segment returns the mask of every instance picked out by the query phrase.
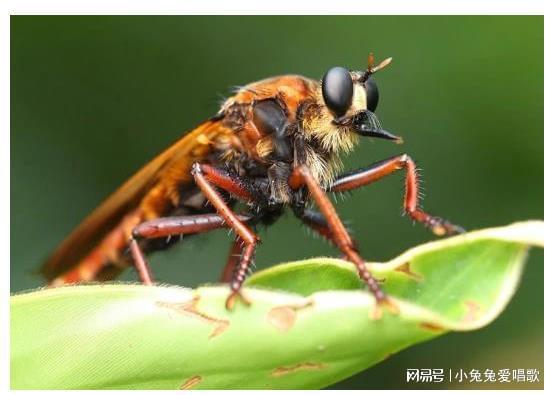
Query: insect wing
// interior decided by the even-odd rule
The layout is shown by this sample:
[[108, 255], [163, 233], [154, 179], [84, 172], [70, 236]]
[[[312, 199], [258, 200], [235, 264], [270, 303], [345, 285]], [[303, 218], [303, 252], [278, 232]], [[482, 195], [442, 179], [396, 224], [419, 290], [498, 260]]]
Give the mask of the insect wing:
[[[155, 186], [173, 173], [176, 167], [182, 167], [185, 163], [184, 173], [181, 173], [182, 182], [193, 182], [190, 174], [191, 158], [194, 152], [203, 145], [207, 145], [214, 139], [220, 135], [230, 133], [229, 129], [225, 127], [220, 119], [214, 119], [204, 123], [182, 137], [167, 149], [148, 163], [130, 178], [111, 195], [94, 211], [63, 241], [41, 268], [41, 273], [46, 279], [51, 280], [78, 264], [80, 260], [93, 250], [103, 238], [127, 216], [137, 210], [146, 194]], [[198, 160], [197, 152], [194, 160]]]

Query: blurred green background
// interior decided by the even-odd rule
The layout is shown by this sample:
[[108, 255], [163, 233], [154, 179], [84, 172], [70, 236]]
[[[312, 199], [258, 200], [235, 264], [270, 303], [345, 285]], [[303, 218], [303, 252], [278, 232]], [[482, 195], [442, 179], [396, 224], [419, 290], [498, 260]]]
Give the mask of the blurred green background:
[[[388, 142], [364, 140], [345, 162], [350, 169], [402, 152], [410, 153], [423, 169], [425, 208], [471, 229], [499, 225], [530, 218], [543, 218], [543, 18], [530, 16], [399, 17], [347, 16], [304, 17], [72, 16], [11, 16], [11, 292], [42, 285], [35, 271], [48, 254], [95, 206], [131, 174], [185, 132], [214, 114], [233, 86], [284, 73], [295, 73], [318, 78], [331, 66], [340, 65], [355, 69], [365, 68], [368, 52], [373, 51], [378, 59], [394, 56], [393, 65], [376, 76], [382, 97], [377, 112], [385, 128], [404, 137], [405, 145], [397, 146]], [[532, 251], [519, 291], [503, 315], [488, 327], [476, 332], [450, 334], [400, 353], [377, 366], [332, 387], [339, 389], [422, 388], [405, 382], [406, 368], [482, 369], [536, 368], [543, 369], [543, 251]], [[424, 229], [400, 215], [404, 179], [400, 173], [337, 202], [340, 215], [352, 225], [364, 256], [369, 260], [388, 260], [410, 247], [434, 237]], [[155, 276], [160, 281], [192, 286], [217, 279], [226, 258], [230, 237], [224, 230], [182, 243], [169, 251], [151, 255]], [[291, 214], [260, 234], [264, 240], [256, 259], [258, 269], [283, 261], [337, 253], [333, 248], [309, 234]], [[477, 388], [460, 383], [428, 384], [428, 388]], [[505, 383], [482, 388], [510, 388]], [[122, 278], [136, 280], [131, 270]]]

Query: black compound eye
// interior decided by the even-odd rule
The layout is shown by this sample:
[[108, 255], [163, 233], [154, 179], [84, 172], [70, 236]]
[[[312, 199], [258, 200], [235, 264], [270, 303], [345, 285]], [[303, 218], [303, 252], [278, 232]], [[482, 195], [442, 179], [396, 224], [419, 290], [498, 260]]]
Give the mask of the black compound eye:
[[375, 80], [370, 76], [365, 83], [366, 93], [367, 109], [372, 112], [375, 112], [378, 104], [379, 98], [379, 92]]
[[334, 67], [327, 71], [322, 80], [322, 91], [324, 100], [326, 105], [336, 116], [340, 116], [344, 115], [352, 103], [353, 91], [353, 82], [348, 70], [342, 67]]

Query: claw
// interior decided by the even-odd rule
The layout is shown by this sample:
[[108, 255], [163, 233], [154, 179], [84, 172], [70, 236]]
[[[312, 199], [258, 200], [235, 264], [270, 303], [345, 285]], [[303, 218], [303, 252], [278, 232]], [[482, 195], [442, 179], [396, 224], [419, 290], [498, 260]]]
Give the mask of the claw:
[[252, 302], [241, 293], [243, 292], [237, 291], [231, 291], [230, 295], [227, 297], [225, 305], [228, 311], [232, 311], [234, 308], [235, 303], [237, 298], [243, 303], [248, 306], [250, 306]]
[[379, 304], [380, 305], [384, 306], [389, 312], [395, 315], [397, 315], [400, 313], [400, 309], [396, 303], [392, 301], [389, 297], [386, 297], [386, 298], [380, 301]]
[[374, 310], [370, 311], [370, 319], [374, 320], [378, 320], [382, 318], [383, 314], [383, 309], [386, 309], [390, 313], [396, 315], [400, 314], [400, 310], [396, 303], [395, 303], [386, 295], [384, 298], [377, 300]]
[[437, 217], [432, 217], [427, 224], [427, 225], [436, 236], [454, 235], [458, 234], [465, 233], [465, 229], [457, 225], [452, 224], [444, 219]]
[[466, 232], [467, 231], [463, 228], [457, 225], [450, 224], [451, 229], [450, 230], [449, 234], [461, 234]]

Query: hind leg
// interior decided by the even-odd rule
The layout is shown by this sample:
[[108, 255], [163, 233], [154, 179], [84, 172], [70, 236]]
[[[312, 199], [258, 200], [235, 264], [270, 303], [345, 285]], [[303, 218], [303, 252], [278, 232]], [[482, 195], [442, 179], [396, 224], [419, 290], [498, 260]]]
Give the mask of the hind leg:
[[[141, 239], [151, 239], [188, 234], [197, 234], [227, 227], [227, 224], [221, 216], [217, 214], [202, 214], [200, 215], [166, 217], [144, 222], [135, 227], [132, 232], [132, 236], [130, 242], [130, 248], [137, 272], [142, 282], [147, 285], [152, 285], [153, 281], [151, 271], [138, 242]], [[245, 222], [249, 220], [250, 216], [238, 215], [238, 219]]]

